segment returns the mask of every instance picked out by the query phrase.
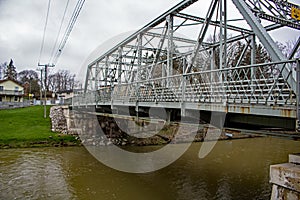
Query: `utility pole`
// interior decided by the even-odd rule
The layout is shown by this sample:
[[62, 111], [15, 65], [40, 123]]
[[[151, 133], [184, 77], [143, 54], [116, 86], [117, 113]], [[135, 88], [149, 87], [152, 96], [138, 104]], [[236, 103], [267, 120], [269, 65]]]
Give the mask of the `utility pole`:
[[[46, 104], [47, 102], [47, 73], [48, 67], [54, 67], [54, 64], [50, 65], [51, 64], [43, 64], [43, 65], [39, 63], [38, 62], [38, 66], [46, 67], [44, 69], [44, 74], [45, 72], [44, 77], [44, 118], [47, 118]], [[41, 71], [41, 85], [42, 83], [42, 69]], [[42, 96], [42, 91], [41, 94]]]
[[44, 69], [40, 68], [35, 69], [40, 72], [40, 105], [42, 105], [42, 95], [43, 81], [43, 70]]
[[42, 68], [37, 70], [40, 70], [41, 74], [41, 80], [40, 93], [40, 105], [42, 105], [42, 95], [43, 81], [43, 69]]

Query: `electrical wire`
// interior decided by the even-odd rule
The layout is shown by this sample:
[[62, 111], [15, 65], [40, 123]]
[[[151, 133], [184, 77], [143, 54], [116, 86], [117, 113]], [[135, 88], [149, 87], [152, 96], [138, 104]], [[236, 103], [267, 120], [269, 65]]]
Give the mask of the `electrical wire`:
[[40, 63], [41, 57], [43, 51], [45, 40], [46, 31], [48, 22], [49, 15], [50, 9], [51, 0], [48, 1], [48, 6], [47, 10], [46, 19], [43, 32], [43, 35], [41, 47], [39, 55], [38, 63]]
[[74, 10], [71, 18], [70, 19], [69, 23], [66, 29], [63, 37], [58, 47], [58, 49], [54, 57], [53, 62], [54, 66], [56, 64], [68, 39], [76, 21], [82, 8], [85, 1], [86, 0], [78, 0], [78, 1]]
[[64, 11], [63, 15], [59, 29], [54, 45], [52, 49], [51, 56], [49, 62], [50, 64], [52, 60], [54, 55], [55, 49], [57, 45], [58, 41], [62, 28], [65, 17], [69, 3], [70, 0], [67, 0], [67, 1]]

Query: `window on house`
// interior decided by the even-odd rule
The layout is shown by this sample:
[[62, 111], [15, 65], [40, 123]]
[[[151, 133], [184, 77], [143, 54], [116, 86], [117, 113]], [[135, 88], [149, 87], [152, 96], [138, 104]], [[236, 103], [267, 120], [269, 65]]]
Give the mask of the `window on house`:
[[16, 95], [14, 98], [15, 103], [16, 102], [18, 101], [18, 97]]
[[19, 87], [15, 87], [15, 91], [18, 92], [19, 91]]
[[0, 102], [2, 102], [2, 97], [0, 97]]
[[2, 86], [0, 86], [0, 91], [3, 91], [4, 89], [4, 87]]

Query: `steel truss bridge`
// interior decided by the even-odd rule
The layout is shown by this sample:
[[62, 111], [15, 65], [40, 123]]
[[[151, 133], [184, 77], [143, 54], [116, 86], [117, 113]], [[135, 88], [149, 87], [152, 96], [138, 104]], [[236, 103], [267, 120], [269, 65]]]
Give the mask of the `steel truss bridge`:
[[292, 30], [299, 33], [300, 27], [300, 7], [284, 0], [213, 0], [209, 1], [199, 0], [184, 0], [149, 23], [139, 30], [125, 37], [121, 42], [113, 44], [106, 52], [100, 54], [89, 63], [87, 70], [84, 93], [73, 98], [73, 106], [90, 105], [116, 107], [120, 106], [145, 107], [160, 107], [168, 109], [179, 109], [184, 116], [187, 110], [199, 110], [241, 114], [257, 116], [270, 116], [282, 119], [299, 119], [299, 95], [300, 66], [299, 57], [300, 36], [288, 54], [284, 54], [280, 49], [274, 37], [279, 30]]

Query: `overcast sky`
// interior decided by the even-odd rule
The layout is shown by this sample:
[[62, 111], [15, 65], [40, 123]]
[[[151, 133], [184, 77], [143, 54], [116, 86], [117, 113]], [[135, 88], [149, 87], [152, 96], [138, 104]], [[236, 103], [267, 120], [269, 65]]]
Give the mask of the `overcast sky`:
[[[85, 3], [56, 67], [58, 69], [69, 69], [74, 73], [78, 73], [87, 56], [99, 45], [110, 38], [118, 34], [142, 27], [144, 25], [172, 6], [181, 1], [179, 0], [145, 0], [141, 1], [135, 0], [86, 0]], [[7, 62], [12, 58], [18, 71], [25, 69], [36, 69], [37, 67], [42, 40], [43, 30], [45, 22], [48, 0], [0, 0], [0, 63]], [[63, 13], [67, 0], [51, 0], [51, 7], [45, 41], [44, 51], [41, 58], [41, 63], [48, 63], [49, 59], [55, 40]], [[70, 0], [69, 8], [66, 18], [66, 24], [69, 19], [78, 0]]]
[[[110, 38], [118, 34], [140, 28], [161, 14], [168, 9], [182, 0], [86, 0], [82, 10], [55, 69], [69, 69], [79, 77], [84, 75], [79, 73], [85, 60], [92, 51], [99, 45]], [[37, 69], [37, 65], [42, 41], [43, 30], [45, 22], [48, 0], [0, 0], [0, 63], [7, 62], [12, 58], [18, 71], [25, 69]], [[51, 52], [53, 47], [65, 6], [67, 0], [52, 0], [47, 30], [46, 34], [44, 51], [41, 58], [41, 64], [48, 63]], [[70, 0], [69, 7], [66, 18], [65, 23], [67, 23], [78, 0]], [[297, 2], [300, 0], [293, 0]]]

